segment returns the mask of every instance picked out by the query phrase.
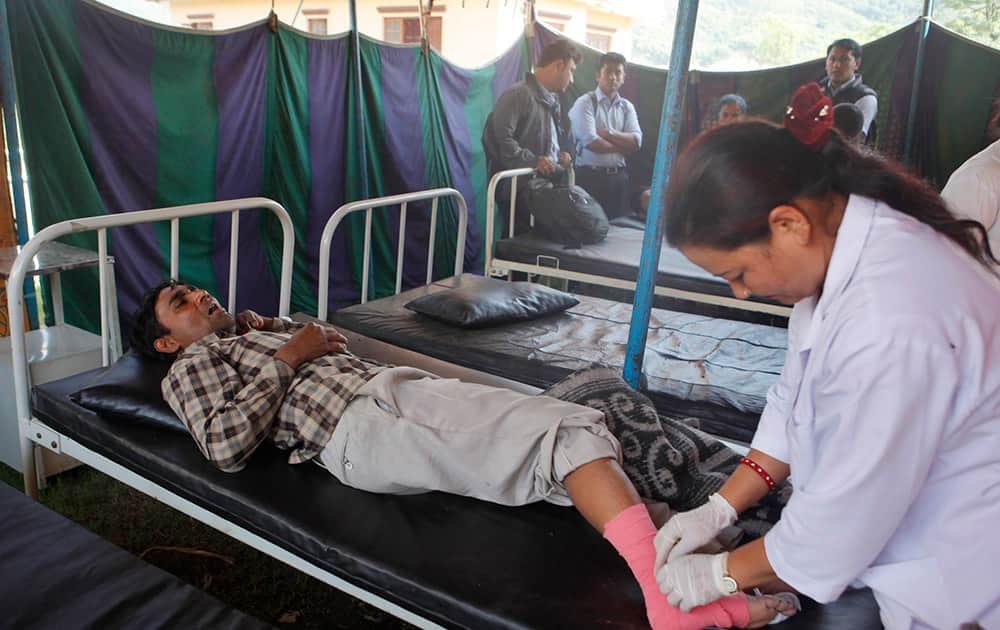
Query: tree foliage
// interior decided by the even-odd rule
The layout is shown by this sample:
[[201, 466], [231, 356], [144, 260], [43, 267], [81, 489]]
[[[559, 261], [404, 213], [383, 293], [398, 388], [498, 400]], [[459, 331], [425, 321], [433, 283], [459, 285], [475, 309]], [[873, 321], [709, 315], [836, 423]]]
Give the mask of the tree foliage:
[[[813, 0], [808, 3], [788, 3], [775, 0], [700, 0], [692, 54], [692, 68], [725, 70], [748, 69], [792, 64], [823, 56], [829, 42], [841, 37], [851, 37], [863, 43], [872, 41], [910, 24], [921, 15], [923, 0]], [[940, 0], [934, 12], [938, 22], [966, 36], [995, 47], [1000, 47], [1000, 0]], [[660, 66], [669, 66], [677, 1], [654, 2], [648, 0], [651, 14], [636, 22], [634, 30], [633, 56], [637, 62]]]
[[935, 10], [936, 20], [943, 25], [961, 34], [993, 47], [1000, 47], [1000, 0], [942, 0], [940, 4]]

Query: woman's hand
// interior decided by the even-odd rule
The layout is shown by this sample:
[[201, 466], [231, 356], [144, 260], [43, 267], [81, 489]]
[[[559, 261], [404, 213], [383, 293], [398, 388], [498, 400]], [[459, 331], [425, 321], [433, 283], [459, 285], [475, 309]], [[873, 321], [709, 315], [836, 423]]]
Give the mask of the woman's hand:
[[735, 523], [737, 518], [737, 513], [727, 500], [716, 492], [710, 496], [708, 502], [701, 506], [692, 510], [674, 515], [659, 531], [654, 539], [656, 558], [654, 569], [658, 572], [665, 564], [699, 549], [713, 540], [721, 530]]
[[728, 588], [724, 579], [727, 574], [727, 564], [728, 552], [716, 555], [694, 554], [672, 560], [656, 571], [656, 578], [659, 588], [667, 597], [670, 605], [686, 613], [695, 607], [706, 604], [736, 593]]

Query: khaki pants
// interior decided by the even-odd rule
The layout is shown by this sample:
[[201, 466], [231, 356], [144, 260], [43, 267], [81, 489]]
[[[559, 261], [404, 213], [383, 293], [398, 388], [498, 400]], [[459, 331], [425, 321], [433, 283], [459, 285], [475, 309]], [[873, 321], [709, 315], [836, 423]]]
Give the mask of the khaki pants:
[[436, 377], [419, 369], [400, 367], [384, 370], [367, 383], [345, 410], [327, 447], [318, 455], [323, 465], [344, 484], [374, 493], [413, 494], [436, 490], [508, 505], [520, 505], [542, 500], [561, 505], [572, 505], [562, 482], [577, 467], [603, 457], [621, 461], [621, 446], [606, 426], [601, 411], [543, 396], [529, 396], [509, 390]]

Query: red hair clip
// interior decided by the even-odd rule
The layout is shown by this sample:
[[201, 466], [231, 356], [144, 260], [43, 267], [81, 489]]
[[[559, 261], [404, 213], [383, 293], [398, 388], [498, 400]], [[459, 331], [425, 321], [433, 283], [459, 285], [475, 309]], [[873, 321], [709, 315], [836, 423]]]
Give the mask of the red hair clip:
[[803, 144], [816, 151], [820, 150], [826, 143], [829, 137], [830, 130], [833, 125], [833, 105], [831, 99], [825, 95], [819, 85], [815, 83], [810, 83], [802, 86], [796, 90], [786, 111], [783, 123], [785, 128]]

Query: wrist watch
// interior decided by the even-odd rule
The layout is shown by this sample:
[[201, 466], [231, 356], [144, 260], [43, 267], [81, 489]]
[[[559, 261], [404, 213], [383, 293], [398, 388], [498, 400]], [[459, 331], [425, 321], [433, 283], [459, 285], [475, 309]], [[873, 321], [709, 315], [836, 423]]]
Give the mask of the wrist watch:
[[735, 579], [731, 576], [725, 573], [722, 577], [723, 591], [725, 595], [733, 595], [740, 591], [737, 583]]
[[721, 589], [724, 595], [732, 595], [739, 592], [739, 587], [735, 579], [728, 573], [728, 561], [729, 553], [727, 552], [720, 555], [719, 566], [721, 577]]

